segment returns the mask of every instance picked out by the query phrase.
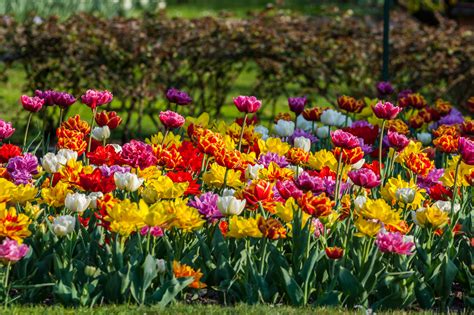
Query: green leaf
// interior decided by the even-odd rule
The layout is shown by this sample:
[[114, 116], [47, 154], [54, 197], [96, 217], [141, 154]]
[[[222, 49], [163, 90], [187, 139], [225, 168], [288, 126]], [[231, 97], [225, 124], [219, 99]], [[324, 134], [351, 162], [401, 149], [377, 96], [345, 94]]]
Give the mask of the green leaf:
[[145, 291], [148, 289], [152, 282], [157, 276], [158, 274], [157, 269], [157, 265], [156, 260], [152, 255], [148, 254], [144, 262], [142, 267], [143, 269], [143, 281], [142, 290]]
[[164, 307], [173, 301], [177, 294], [178, 294], [194, 281], [194, 277], [188, 277], [186, 278], [178, 278], [180, 279], [173, 278], [162, 286], [156, 291], [153, 294], [150, 298], [150, 300], [156, 302], [160, 301], [158, 304], [162, 307]]
[[433, 307], [434, 303], [435, 303], [433, 290], [428, 286], [424, 283], [422, 282], [417, 285], [415, 285], [415, 293], [418, 302], [422, 308], [429, 309]]
[[343, 267], [340, 267], [340, 272], [339, 270], [338, 278], [342, 288], [343, 292], [350, 296], [355, 297], [359, 296], [364, 292], [364, 288], [361, 284], [349, 270]]
[[303, 291], [301, 288], [292, 277], [291, 277], [286, 269], [280, 267], [281, 274], [284, 282], [286, 292], [292, 304], [298, 306], [302, 304], [304, 296]]

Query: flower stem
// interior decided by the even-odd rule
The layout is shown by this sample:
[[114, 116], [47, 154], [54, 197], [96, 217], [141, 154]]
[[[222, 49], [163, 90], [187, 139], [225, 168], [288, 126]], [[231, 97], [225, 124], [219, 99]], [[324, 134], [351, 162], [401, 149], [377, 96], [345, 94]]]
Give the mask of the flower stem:
[[379, 144], [379, 171], [381, 179], [381, 183], [383, 183], [383, 175], [382, 170], [383, 172], [382, 165], [382, 154], [383, 140], [383, 136], [386, 120], [383, 120], [381, 129], [380, 133]]
[[453, 194], [451, 206], [451, 211], [450, 215], [451, 225], [455, 224], [454, 223], [454, 210], [457, 194], [457, 182], [459, 174], [459, 170], [461, 163], [462, 159], [460, 157], [458, 163], [457, 161], [454, 177]]
[[[90, 129], [89, 140], [88, 145], [87, 152], [88, 154], [90, 152], [92, 139], [92, 133], [94, 126], [96, 115], [97, 111], [95, 107], [93, 110], [93, 114], [92, 116]], [[89, 159], [87, 158], [87, 154], [86, 155], [86, 164], [89, 165]]]
[[161, 146], [163, 146], [165, 142], [165, 140], [169, 132], [169, 128], [167, 128], [166, 127], [165, 132], [163, 136], [162, 143], [161, 141]]
[[249, 113], [245, 113], [242, 125], [242, 127], [239, 140], [238, 146], [238, 150], [241, 151], [241, 148], [243, 136], [246, 125], [246, 122], [248, 114]]
[[27, 123], [24, 137], [23, 146], [24, 150], [26, 150], [27, 137], [32, 116], [33, 113], [31, 111], [29, 114]]
[[342, 167], [341, 169], [342, 163], [342, 154], [343, 156], [342, 148], [339, 149], [341, 149], [339, 155], [337, 166], [336, 182], [335, 195], [335, 204], [337, 209], [339, 203], [340, 189], [342, 178]]

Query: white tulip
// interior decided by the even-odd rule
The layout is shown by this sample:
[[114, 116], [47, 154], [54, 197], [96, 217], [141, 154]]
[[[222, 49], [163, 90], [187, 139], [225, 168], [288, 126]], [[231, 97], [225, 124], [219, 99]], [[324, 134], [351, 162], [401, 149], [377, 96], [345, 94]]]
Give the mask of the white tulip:
[[266, 140], [267, 139], [269, 135], [269, 129], [261, 125], [257, 125], [254, 129], [254, 133], [255, 132], [261, 135], [262, 139]]
[[219, 197], [218, 200], [217, 205], [219, 210], [222, 214], [227, 216], [232, 215], [239, 215], [243, 210], [245, 208], [246, 202], [245, 200], [240, 200], [232, 196], [225, 196], [223, 197]]
[[328, 138], [329, 134], [329, 127], [327, 126], [322, 126], [317, 129], [316, 134], [319, 139], [324, 139]]
[[309, 152], [311, 148], [311, 140], [305, 137], [296, 137], [294, 140], [294, 147], [299, 148], [305, 151], [305, 152]]
[[259, 164], [251, 165], [249, 164], [246, 169], [245, 174], [246, 179], [257, 179], [259, 175], [259, 171], [264, 168], [264, 166]]
[[302, 174], [304, 170], [302, 167], [294, 165], [289, 165], [285, 168], [292, 170], [294, 174], [293, 176], [295, 180], [299, 177], [298, 176]]
[[[330, 126], [338, 126], [340, 127], [345, 125], [346, 119], [346, 115], [343, 114], [335, 110], [331, 109], [326, 109], [322, 114], [320, 119], [323, 124]], [[348, 125], [352, 125], [352, 121], [348, 118]]]
[[406, 188], [399, 188], [397, 189], [395, 194], [397, 199], [398, 200], [406, 204], [411, 203], [413, 202], [416, 194], [416, 191], [413, 189], [408, 187]]
[[281, 119], [279, 120], [278, 120], [277, 124], [274, 125], [273, 130], [278, 136], [283, 137], [287, 137], [291, 136], [294, 132], [295, 128], [295, 123], [291, 121], [288, 121]]
[[159, 273], [165, 273], [166, 271], [166, 261], [163, 259], [156, 259], [157, 271]]
[[101, 192], [91, 192], [88, 196], [88, 197], [90, 201], [89, 207], [92, 209], [97, 209], [97, 200], [103, 197], [103, 193]]
[[58, 159], [55, 154], [52, 153], [48, 153], [44, 155], [42, 159], [42, 166], [45, 171], [52, 174], [53, 173], [55, 173], [59, 171], [61, 167], [61, 165], [58, 161]]
[[418, 133], [416, 136], [419, 141], [422, 142], [423, 145], [429, 145], [431, 143], [432, 139], [431, 133], [425, 132], [421, 133]]
[[[444, 201], [441, 200], [437, 201], [432, 205], [445, 212], [451, 213], [451, 201]], [[459, 203], [455, 203], [454, 208], [454, 212], [458, 212], [460, 209], [460, 205]]]
[[298, 129], [302, 129], [306, 131], [311, 131], [312, 129], [312, 122], [307, 120], [302, 116], [304, 115], [299, 115], [297, 119], [297, 127]]
[[130, 192], [136, 191], [139, 187], [143, 184], [144, 180], [143, 178], [139, 178], [136, 174], [130, 173], [122, 173], [116, 172], [115, 174], [114, 172], [114, 177], [115, 183], [118, 189], [126, 190]]
[[75, 227], [75, 219], [73, 216], [69, 215], [63, 215], [65, 216], [60, 216], [54, 219], [52, 226], [53, 228], [54, 233], [58, 236], [64, 236], [73, 232]]
[[106, 126], [100, 127], [96, 127], [92, 130], [91, 134], [94, 139], [100, 141], [101, 141], [105, 140], [109, 138], [111, 133], [109, 127], [105, 125]]
[[62, 165], [66, 165], [69, 160], [72, 160], [76, 161], [78, 156], [77, 152], [73, 151], [69, 149], [60, 149], [56, 155], [57, 158], [59, 163]]
[[89, 205], [90, 204], [90, 200], [85, 194], [79, 193], [68, 193], [66, 197], [64, 202], [66, 208], [71, 210], [75, 212], [81, 213], [85, 211]]
[[365, 160], [366, 159], [361, 159], [360, 161], [356, 163], [351, 165], [351, 168], [357, 170], [361, 168], [362, 168], [363, 164], [364, 166]]
[[367, 200], [367, 197], [360, 195], [354, 199], [354, 203], [355, 209], [360, 211], [363, 207], [365, 204]]
[[231, 188], [225, 188], [222, 192], [222, 197], [229, 196], [234, 196], [235, 192], [235, 190]]

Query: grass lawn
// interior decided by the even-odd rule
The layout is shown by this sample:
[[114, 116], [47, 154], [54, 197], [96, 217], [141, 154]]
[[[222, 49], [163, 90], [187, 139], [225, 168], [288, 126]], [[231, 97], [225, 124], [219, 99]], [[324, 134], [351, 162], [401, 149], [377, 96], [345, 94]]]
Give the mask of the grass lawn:
[[[92, 309], [88, 308], [79, 308], [75, 309], [58, 307], [20, 307], [14, 306], [8, 309], [2, 309], [1, 314], [10, 314], [21, 315], [28, 314], [35, 315], [46, 314], [50, 315], [61, 314], [81, 315], [90, 314], [104, 315], [115, 314], [174, 314], [217, 314], [221, 315], [234, 314], [256, 315], [259, 314], [295, 314], [293, 315], [314, 314], [326, 315], [335, 314], [366, 314], [365, 310], [354, 310], [350, 311], [337, 308], [304, 308], [280, 306], [252, 305], [254, 306], [244, 305], [238, 305], [234, 307], [226, 307], [206, 305], [196, 305], [176, 304], [165, 308], [161, 308], [152, 306], [146, 307], [132, 306], [126, 305], [97, 307]], [[388, 312], [377, 312], [377, 314], [434, 314], [428, 311], [422, 312], [390, 311]]]

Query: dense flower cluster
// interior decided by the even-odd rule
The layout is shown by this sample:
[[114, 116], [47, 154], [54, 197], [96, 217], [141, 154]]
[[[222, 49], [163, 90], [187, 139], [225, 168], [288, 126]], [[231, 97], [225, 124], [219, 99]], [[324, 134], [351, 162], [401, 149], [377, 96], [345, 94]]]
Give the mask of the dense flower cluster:
[[[382, 82], [376, 86], [382, 101], [341, 96], [336, 103], [342, 111], [326, 108], [307, 108], [307, 97], [289, 98], [290, 114], [279, 115], [271, 131], [247, 116], [260, 110], [262, 102], [253, 96], [239, 96], [232, 100], [244, 119], [230, 124], [211, 120], [205, 115], [185, 118], [172, 110], [160, 112], [159, 117], [164, 129], [143, 142], [135, 139], [121, 145], [107, 142], [111, 132], [122, 122], [115, 112], [97, 111], [98, 107], [112, 101], [111, 92], [88, 90], [80, 100], [92, 109], [96, 129], [76, 115], [61, 122], [57, 130], [57, 151], [45, 153], [38, 159], [34, 152], [5, 142], [14, 130], [10, 124], [0, 120], [0, 230], [0, 262], [17, 262], [25, 256], [40, 257], [42, 245], [35, 245], [41, 235], [64, 242], [96, 242], [105, 249], [112, 243], [113, 256], [138, 248], [149, 257], [168, 258], [158, 263], [145, 259], [143, 281], [152, 270], [162, 273], [170, 268], [168, 275], [192, 288], [198, 289], [215, 284], [216, 277], [227, 276], [213, 273], [212, 268], [225, 268], [231, 245], [249, 255], [258, 243], [261, 249], [258, 265], [245, 265], [261, 272], [273, 269], [265, 264], [276, 264], [275, 251], [292, 253], [302, 246], [301, 259], [321, 252], [335, 264], [349, 268], [348, 260], [363, 264], [373, 259], [369, 255], [386, 255], [388, 264], [402, 258], [404, 267], [411, 262], [405, 257], [423, 249], [432, 250], [434, 238], [447, 237], [453, 239], [467, 222], [472, 208], [472, 186], [474, 182], [474, 156], [473, 123], [456, 113], [454, 108], [439, 100], [430, 107], [420, 94], [407, 93], [391, 104], [394, 89], [388, 82]], [[23, 96], [20, 101], [27, 111], [48, 110], [42, 105], [66, 107], [75, 102], [74, 97], [60, 92], [38, 90], [34, 98]], [[189, 256], [186, 251], [197, 247], [207, 256], [209, 246], [221, 248], [219, 261], [202, 263], [199, 255]], [[187, 94], [171, 88], [166, 95], [170, 102], [183, 106], [192, 102]], [[414, 129], [398, 118], [427, 115], [422, 124]], [[305, 231], [308, 235], [302, 244], [291, 243]]]

